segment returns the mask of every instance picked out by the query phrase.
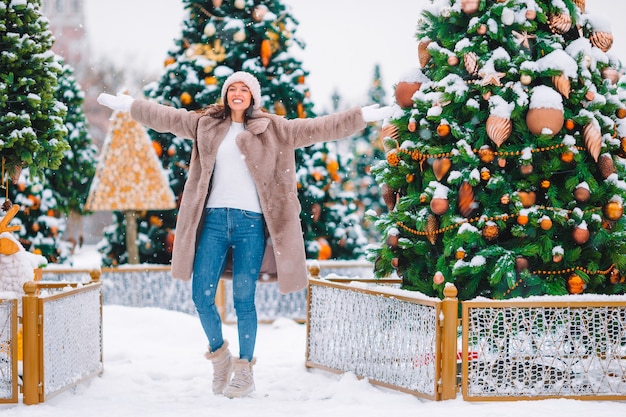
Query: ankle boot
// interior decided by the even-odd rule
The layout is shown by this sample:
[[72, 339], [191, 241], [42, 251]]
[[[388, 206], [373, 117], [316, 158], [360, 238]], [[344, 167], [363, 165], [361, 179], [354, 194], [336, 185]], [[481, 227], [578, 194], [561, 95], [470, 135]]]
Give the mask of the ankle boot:
[[228, 342], [224, 340], [224, 344], [219, 349], [212, 353], [209, 346], [209, 350], [204, 356], [213, 363], [213, 376], [212, 389], [214, 394], [217, 395], [222, 394], [225, 388], [229, 384], [233, 363], [233, 359], [228, 347]]
[[233, 359], [233, 376], [229, 383], [224, 390], [224, 395], [229, 398], [243, 397], [249, 394], [255, 390], [252, 367], [256, 362], [256, 358], [253, 358], [251, 362], [245, 359]]

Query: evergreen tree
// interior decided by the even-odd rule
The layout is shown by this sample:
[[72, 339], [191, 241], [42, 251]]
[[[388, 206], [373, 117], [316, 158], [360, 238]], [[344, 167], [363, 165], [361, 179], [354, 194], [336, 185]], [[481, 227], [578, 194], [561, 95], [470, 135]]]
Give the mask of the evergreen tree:
[[301, 206], [301, 222], [304, 235], [306, 254], [308, 258], [324, 260], [329, 259], [355, 259], [364, 255], [364, 245], [368, 242], [361, 227], [354, 192], [344, 189], [348, 175], [346, 169], [351, 164], [351, 154], [339, 151], [341, 143], [332, 142], [316, 144], [296, 151], [297, 175], [299, 189], [298, 196]]
[[45, 186], [51, 189], [57, 204], [56, 209], [66, 218], [73, 212], [81, 215], [86, 213], [84, 208], [92, 181], [95, 174], [97, 155], [98, 151], [92, 140], [82, 106], [84, 101], [84, 93], [75, 78], [73, 68], [69, 65], [64, 63], [62, 58], [58, 55], [57, 59], [62, 68], [62, 72], [58, 80], [58, 85], [56, 89], [56, 98], [67, 106], [67, 113], [64, 119], [68, 132], [67, 140], [70, 148], [64, 152], [64, 158], [59, 170], [45, 169]]
[[623, 293], [626, 259], [623, 202], [626, 192], [624, 157], [626, 153], [626, 96], [618, 81], [622, 63], [608, 52], [614, 38], [604, 20], [585, 11], [585, 0], [510, 0], [506, 1], [438, 0], [424, 10], [417, 29], [420, 69], [412, 79], [401, 80], [396, 87], [396, 102], [405, 109], [385, 132], [387, 149], [386, 161], [375, 168], [377, 180], [387, 188], [385, 198], [393, 209], [378, 219], [384, 242], [371, 255], [378, 277], [397, 272], [406, 288], [440, 296], [447, 281], [456, 284], [461, 300], [481, 296], [500, 298], [544, 294]]
[[64, 64], [62, 58], [57, 55], [54, 59], [62, 69], [55, 88], [55, 98], [67, 108], [64, 119], [65, 127], [68, 132], [67, 139], [70, 149], [64, 151], [64, 158], [60, 169], [45, 168], [43, 179], [33, 175], [29, 169], [24, 170], [15, 187], [9, 189], [10, 200], [22, 207], [13, 221], [19, 221], [23, 227], [16, 233], [26, 250], [43, 255], [50, 262], [64, 262], [71, 252], [73, 244], [63, 241], [67, 225], [67, 218], [71, 211], [84, 213], [84, 205], [95, 170], [96, 148], [91, 143], [82, 109], [83, 94], [75, 80], [71, 66]]
[[[221, 86], [226, 78], [235, 71], [244, 70], [253, 74], [260, 80], [265, 110], [291, 118], [313, 116], [309, 92], [305, 79], [307, 72], [302, 69], [301, 62], [288, 52], [293, 44], [301, 44], [294, 36], [297, 22], [282, 3], [276, 0], [236, 0], [232, 1], [210, 0], [184, 0], [183, 4], [188, 12], [188, 17], [183, 23], [182, 35], [170, 50], [166, 59], [164, 73], [158, 81], [147, 86], [144, 92], [148, 98], [174, 107], [196, 110], [218, 102], [221, 98]], [[144, 262], [168, 263], [171, 256], [171, 231], [175, 229], [177, 210], [165, 211], [147, 211], [137, 218], [138, 233], [149, 236], [150, 240], [139, 242], [140, 253], [145, 253]], [[170, 186], [179, 200], [186, 179], [188, 163], [191, 153], [191, 141], [168, 134], [149, 131], [155, 149], [169, 177]], [[124, 229], [119, 217], [114, 234], [123, 235]]]
[[63, 153], [68, 147], [65, 137], [67, 133], [63, 120], [66, 108], [55, 96], [56, 79], [61, 70], [51, 49], [53, 37], [48, 28], [48, 21], [41, 14], [41, 0], [24, 0], [0, 2], [0, 104], [0, 155], [3, 167], [2, 180], [4, 185], [6, 178], [11, 177], [16, 182], [23, 167], [28, 166], [31, 174], [42, 177], [46, 168], [57, 169], [63, 157]]

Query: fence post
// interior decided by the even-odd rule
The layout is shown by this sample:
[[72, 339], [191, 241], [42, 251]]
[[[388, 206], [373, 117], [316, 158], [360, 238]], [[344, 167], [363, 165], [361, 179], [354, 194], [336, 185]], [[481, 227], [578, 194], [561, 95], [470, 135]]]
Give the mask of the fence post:
[[22, 298], [23, 342], [23, 400], [24, 404], [30, 405], [39, 403], [39, 380], [41, 364], [39, 354], [39, 330], [38, 319], [39, 315], [38, 308], [37, 284], [33, 281], [28, 281], [23, 286], [25, 294]]
[[443, 324], [441, 350], [442, 348], [441, 363], [441, 379], [442, 383], [441, 390], [441, 400], [447, 400], [456, 398], [457, 384], [456, 368], [457, 362], [457, 342], [458, 320], [458, 289], [452, 284], [447, 284], [444, 289], [444, 298], [442, 302]]

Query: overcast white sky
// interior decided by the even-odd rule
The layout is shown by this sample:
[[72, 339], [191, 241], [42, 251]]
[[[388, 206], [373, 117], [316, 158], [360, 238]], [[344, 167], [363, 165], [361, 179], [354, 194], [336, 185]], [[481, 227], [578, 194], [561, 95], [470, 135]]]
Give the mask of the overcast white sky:
[[[299, 23], [296, 35], [306, 43], [306, 50], [296, 53], [310, 73], [308, 81], [317, 110], [330, 110], [331, 95], [336, 88], [345, 101], [354, 105], [366, 104], [366, 93], [372, 79], [375, 64], [380, 63], [388, 100], [393, 98], [393, 86], [401, 76], [418, 66], [415, 34], [416, 24], [422, 8], [430, 0], [283, 0]], [[147, 68], [159, 75], [167, 51], [180, 34], [184, 11], [181, 0], [85, 0], [86, 27], [94, 57], [105, 56], [129, 66]], [[626, 63], [626, 0], [586, 0], [587, 12], [605, 17], [610, 23], [615, 40], [611, 52]]]

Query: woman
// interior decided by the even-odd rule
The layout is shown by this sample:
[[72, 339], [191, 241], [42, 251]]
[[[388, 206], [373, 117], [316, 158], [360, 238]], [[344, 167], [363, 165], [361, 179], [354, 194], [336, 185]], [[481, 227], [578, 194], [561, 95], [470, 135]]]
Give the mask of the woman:
[[[391, 109], [387, 107], [368, 106], [318, 118], [290, 120], [260, 111], [262, 102], [259, 81], [252, 75], [241, 70], [228, 77], [222, 88], [223, 106], [212, 105], [200, 112], [178, 109], [122, 95], [100, 94], [98, 102], [118, 111], [129, 111], [135, 120], [159, 132], [168, 132], [194, 141], [188, 175], [179, 210], [171, 269], [173, 278], [188, 280], [193, 276], [192, 295], [201, 323], [209, 341], [209, 350], [205, 356], [213, 362], [213, 392], [232, 398], [248, 395], [255, 389], [252, 370], [255, 359], [253, 355], [256, 338], [257, 319], [254, 301], [256, 284], [264, 257], [274, 257], [280, 292], [285, 293], [301, 290], [307, 286], [306, 260], [299, 214], [300, 206], [296, 193], [295, 148], [308, 146], [318, 142], [343, 138], [365, 127], [366, 123], [390, 117]], [[233, 297], [237, 320], [239, 344], [239, 359], [232, 358], [227, 341], [223, 339], [220, 316], [215, 305], [216, 290], [225, 266], [228, 251], [232, 249], [233, 283]], [[266, 232], [272, 245], [266, 254]]]

